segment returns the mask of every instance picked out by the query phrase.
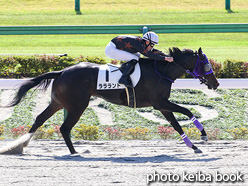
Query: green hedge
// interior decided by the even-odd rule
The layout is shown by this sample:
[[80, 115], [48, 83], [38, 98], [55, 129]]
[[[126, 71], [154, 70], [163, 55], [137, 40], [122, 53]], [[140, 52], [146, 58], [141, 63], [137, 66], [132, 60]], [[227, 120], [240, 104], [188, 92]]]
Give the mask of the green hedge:
[[73, 58], [69, 56], [63, 56], [61, 57], [59, 56], [39, 55], [36, 55], [32, 56], [6, 56], [0, 57], [0, 77], [18, 78], [23, 77], [32, 77], [37, 76], [43, 73], [53, 71], [58, 71], [70, 66], [76, 64], [80, 62], [91, 62], [101, 64], [106, 64], [105, 60], [97, 57], [85, 57], [81, 56], [78, 58]]
[[[37, 76], [43, 73], [52, 71], [56, 71], [61, 70], [67, 67], [80, 62], [90, 62], [100, 64], [104, 64], [108, 63], [103, 59], [98, 57], [85, 57], [81, 56], [77, 58], [73, 58], [69, 56], [65, 56], [59, 57], [61, 56], [37, 55], [32, 56], [4, 56], [0, 57], [0, 77], [12, 78], [31, 77]], [[223, 63], [219, 63], [214, 60], [209, 59], [212, 65], [215, 72], [216, 77], [221, 78], [248, 78], [248, 62], [232, 60], [227, 59]], [[117, 62], [116, 60], [112, 60], [111, 63], [116, 64]], [[186, 75], [186, 77], [192, 77], [187, 75]]]
[[246, 62], [235, 60], [228, 59], [223, 62], [223, 63], [221, 62], [219, 63], [214, 60], [210, 59], [210, 63], [211, 63], [216, 76], [219, 78], [248, 78], [248, 62]]

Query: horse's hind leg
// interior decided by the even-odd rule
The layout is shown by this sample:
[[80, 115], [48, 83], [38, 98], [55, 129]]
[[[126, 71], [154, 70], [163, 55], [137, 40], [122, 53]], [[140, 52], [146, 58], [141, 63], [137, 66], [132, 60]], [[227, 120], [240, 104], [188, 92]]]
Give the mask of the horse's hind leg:
[[77, 123], [80, 118], [80, 117], [84, 111], [87, 107], [89, 102], [90, 96], [89, 97], [85, 96], [84, 98], [85, 99], [78, 102], [73, 103], [72, 99], [70, 105], [69, 109], [68, 107], [67, 110], [68, 114], [65, 120], [60, 129], [60, 130], [65, 141], [67, 146], [72, 154], [73, 154], [77, 153], [74, 148], [71, 140], [70, 135], [71, 130], [76, 123]]
[[40, 114], [37, 116], [35, 121], [28, 133], [29, 133], [29, 139], [27, 140], [23, 143], [23, 147], [27, 147], [28, 144], [33, 135], [38, 128], [49, 118], [56, 112], [62, 108], [61, 104], [58, 103], [53, 100], [52, 100], [48, 107]]
[[182, 129], [182, 128], [177, 121], [173, 113], [172, 112], [162, 111], [161, 112], [173, 127], [180, 135], [184, 141], [187, 146], [193, 149], [194, 149], [195, 153], [202, 153], [202, 151], [195, 146], [189, 139]]
[[52, 100], [48, 107], [40, 114], [37, 116], [35, 121], [30, 130], [29, 133], [34, 133], [39, 127], [43, 125], [44, 122], [48, 119], [55, 113], [59, 110], [63, 108], [61, 104], [53, 100]]
[[50, 105], [38, 116], [37, 117], [32, 127], [29, 132], [13, 142], [5, 147], [1, 148], [0, 150], [0, 154], [19, 154], [23, 152], [23, 147], [25, 147], [27, 146], [35, 131], [50, 117], [57, 111], [63, 107], [55, 101], [52, 101]]

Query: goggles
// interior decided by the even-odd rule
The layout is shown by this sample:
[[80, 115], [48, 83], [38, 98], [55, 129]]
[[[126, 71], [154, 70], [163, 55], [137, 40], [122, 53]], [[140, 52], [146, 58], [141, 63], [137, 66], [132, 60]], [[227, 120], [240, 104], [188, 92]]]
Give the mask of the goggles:
[[151, 42], [150, 43], [149, 45], [152, 47], [154, 47], [155, 44]]

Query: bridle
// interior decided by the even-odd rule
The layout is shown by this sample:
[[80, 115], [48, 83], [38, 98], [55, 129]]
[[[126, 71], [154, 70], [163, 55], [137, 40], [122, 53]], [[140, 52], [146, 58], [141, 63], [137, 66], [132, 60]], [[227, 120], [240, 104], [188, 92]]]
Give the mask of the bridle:
[[173, 61], [174, 64], [181, 68], [188, 74], [192, 75], [194, 79], [199, 79], [201, 83], [202, 84], [206, 84], [207, 82], [207, 81], [204, 77], [199, 75], [196, 71], [197, 66], [198, 68], [199, 63], [200, 63], [203, 61], [201, 60], [199, 55], [197, 55], [197, 61], [195, 66], [193, 70], [193, 71], [188, 70], [183, 67], [182, 66], [178, 64]]
[[[178, 64], [174, 61], [171, 63], [173, 63], [182, 69], [188, 74], [192, 75], [194, 79], [199, 79], [201, 83], [202, 84], [206, 84], [207, 86], [207, 80], [203, 77], [206, 75], [213, 73], [211, 66], [208, 60], [208, 59], [205, 54], [203, 54], [204, 58], [205, 59], [201, 59], [201, 58], [198, 53], [197, 56], [197, 60], [194, 68], [193, 71], [191, 71], [185, 68]], [[154, 62], [154, 68], [157, 75], [161, 78], [166, 79], [173, 83], [175, 81], [167, 77], [163, 76], [165, 70], [162, 75], [159, 73], [156, 67], [156, 59]], [[204, 65], [209, 65], [209, 70], [207, 71], [204, 70]], [[167, 66], [166, 67], [167, 69]]]

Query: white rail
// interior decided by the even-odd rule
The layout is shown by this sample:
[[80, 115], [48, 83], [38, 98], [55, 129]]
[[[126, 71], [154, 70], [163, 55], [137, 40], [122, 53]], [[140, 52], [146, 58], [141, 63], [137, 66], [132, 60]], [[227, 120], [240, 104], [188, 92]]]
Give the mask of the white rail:
[[[248, 79], [218, 79], [220, 86], [217, 88], [224, 89], [248, 89]], [[195, 79], [178, 79], [173, 83], [172, 88], [175, 89], [207, 89], [207, 86], [202, 84], [200, 84], [199, 80]], [[0, 89], [16, 89], [23, 83], [29, 79], [0, 79]]]
[[[238, 78], [240, 79], [218, 79], [218, 80], [220, 84], [219, 89], [248, 89], [248, 79], [242, 79]], [[200, 84], [199, 80], [195, 79], [179, 79], [175, 81], [175, 82], [172, 86], [172, 88], [177, 89], [207, 89], [207, 86], [203, 84]]]

